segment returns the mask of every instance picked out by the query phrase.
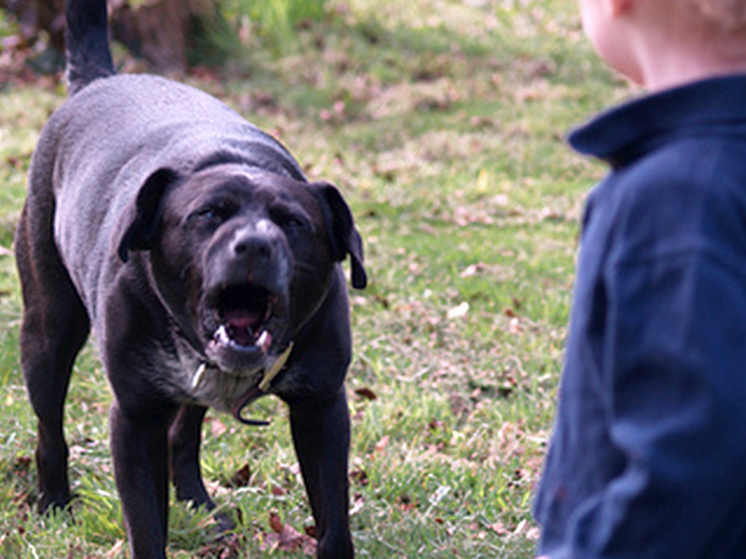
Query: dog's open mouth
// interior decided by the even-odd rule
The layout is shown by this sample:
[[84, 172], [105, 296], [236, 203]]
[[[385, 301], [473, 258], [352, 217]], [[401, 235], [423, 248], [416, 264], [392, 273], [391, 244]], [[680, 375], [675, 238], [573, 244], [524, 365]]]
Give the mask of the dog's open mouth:
[[[253, 283], [240, 284], [216, 287], [208, 292], [204, 301], [206, 331], [209, 339], [205, 352], [210, 364], [203, 364], [197, 371], [192, 380], [192, 390], [197, 391], [209, 379], [221, 374], [234, 378], [232, 382], [249, 382], [244, 385], [233, 385], [229, 396], [229, 408], [234, 417], [243, 423], [251, 425], [265, 425], [266, 421], [259, 421], [243, 418], [241, 412], [246, 406], [270, 390], [271, 384], [282, 370], [292, 350], [293, 342], [283, 343], [286, 322], [287, 298], [264, 287]], [[236, 393], [237, 386], [242, 386]]]
[[214, 332], [212, 341], [219, 347], [241, 352], [252, 352], [259, 351], [264, 354], [268, 353], [273, 341], [270, 324], [273, 318], [279, 313], [281, 304], [278, 296], [262, 287], [247, 283], [240, 285], [228, 286], [218, 291], [213, 298], [212, 305], [216, 313], [218, 325]]

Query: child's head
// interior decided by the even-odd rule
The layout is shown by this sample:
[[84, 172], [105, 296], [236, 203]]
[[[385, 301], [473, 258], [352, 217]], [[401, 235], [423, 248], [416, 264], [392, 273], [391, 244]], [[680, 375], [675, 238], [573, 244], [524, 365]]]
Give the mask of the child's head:
[[685, 0], [681, 3], [688, 6], [695, 17], [699, 17], [703, 19], [703, 23], [708, 23], [716, 29], [730, 33], [744, 33], [746, 30], [746, 0]]
[[712, 76], [746, 71], [746, 0], [580, 0], [584, 30], [603, 59], [625, 76], [651, 89], [658, 89]]

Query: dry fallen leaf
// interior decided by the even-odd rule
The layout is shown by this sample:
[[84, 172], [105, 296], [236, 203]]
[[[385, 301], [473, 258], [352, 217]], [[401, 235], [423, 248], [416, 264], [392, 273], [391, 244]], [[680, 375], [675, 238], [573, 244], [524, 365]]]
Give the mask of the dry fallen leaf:
[[281, 532], [283, 528], [283, 524], [280, 517], [278, 513], [274, 511], [271, 511], [269, 520], [270, 526], [273, 531], [277, 533]]
[[386, 435], [380, 439], [378, 443], [376, 443], [375, 447], [375, 451], [380, 453], [381, 452], [387, 447], [390, 439], [391, 438], [387, 435]]
[[354, 390], [355, 394], [362, 399], [372, 400], [376, 400], [377, 396], [375, 392], [371, 389], [367, 387], [362, 387]]
[[302, 533], [290, 526], [283, 523], [277, 512], [271, 511], [269, 520], [270, 527], [274, 533], [263, 534], [262, 543], [259, 548], [263, 551], [269, 550], [290, 551], [290, 552], [300, 550], [305, 554], [311, 556], [315, 555], [317, 544], [316, 540], [310, 536]]
[[245, 464], [245, 465], [234, 473], [230, 480], [230, 485], [237, 488], [240, 487], [244, 487], [248, 486], [251, 476], [251, 470], [249, 464]]
[[214, 418], [210, 418], [209, 424], [210, 432], [214, 437], [218, 437], [226, 433], [228, 430], [227, 426], [217, 417], [212, 417]]
[[110, 550], [106, 554], [105, 556], [107, 559], [119, 556], [121, 554], [125, 544], [125, 540], [121, 539], [117, 540]]
[[353, 516], [359, 513], [362, 509], [365, 503], [365, 499], [361, 493], [354, 493], [352, 500], [352, 505], [350, 509], [350, 516]]
[[498, 522], [495, 523], [488, 526], [488, 529], [492, 530], [496, 534], [499, 536], [504, 536], [510, 534], [511, 532], [505, 525], [503, 522]]
[[470, 265], [466, 268], [459, 274], [461, 278], [466, 278], [474, 276], [480, 273], [485, 271], [487, 267], [484, 263], [480, 262], [480, 263]]
[[235, 559], [240, 557], [246, 546], [245, 538], [236, 534], [232, 534], [224, 536], [217, 540], [206, 545], [199, 550], [195, 556], [206, 559]]
[[349, 475], [352, 482], [357, 485], [363, 486], [363, 487], [368, 485], [369, 481], [367, 473], [363, 468], [359, 468], [351, 470]]

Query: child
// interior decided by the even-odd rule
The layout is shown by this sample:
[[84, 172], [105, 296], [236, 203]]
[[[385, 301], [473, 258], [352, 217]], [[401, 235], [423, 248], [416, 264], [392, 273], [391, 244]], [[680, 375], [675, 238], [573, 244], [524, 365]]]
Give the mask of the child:
[[543, 527], [540, 549], [543, 559], [746, 559], [746, 0], [581, 0], [584, 29], [601, 56], [615, 69], [647, 88], [651, 94], [605, 113], [572, 134], [569, 141], [577, 151], [600, 158], [611, 166], [611, 174], [590, 193], [584, 217], [581, 250], [556, 424], [535, 506], [535, 516]]

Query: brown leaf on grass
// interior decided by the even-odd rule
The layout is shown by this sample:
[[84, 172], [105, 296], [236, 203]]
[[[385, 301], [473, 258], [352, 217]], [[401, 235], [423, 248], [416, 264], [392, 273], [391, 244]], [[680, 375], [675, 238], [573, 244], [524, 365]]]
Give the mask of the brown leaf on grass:
[[318, 531], [316, 526], [314, 525], [308, 525], [310, 526], [305, 526], [304, 529], [305, 534], [312, 538], [317, 539], [318, 539]]
[[375, 451], [379, 453], [384, 451], [388, 445], [390, 438], [388, 435], [386, 435], [380, 439], [378, 443], [376, 443], [375, 447]]
[[274, 550], [290, 552], [301, 550], [304, 554], [311, 556], [315, 555], [317, 544], [316, 540], [309, 535], [301, 533], [294, 528], [284, 523], [276, 512], [272, 511], [269, 519], [270, 527], [274, 533], [268, 533], [262, 534], [262, 542], [259, 548], [263, 551]]
[[487, 270], [486, 264], [479, 262], [480, 263], [469, 265], [458, 275], [462, 278], [466, 278], [474, 276]]
[[122, 552], [125, 546], [125, 539], [117, 540], [110, 550], [105, 554], [106, 559], [113, 558], [119, 556]]
[[244, 487], [248, 486], [251, 476], [251, 470], [248, 463], [234, 473], [229, 482], [232, 487]]
[[554, 210], [548, 207], [544, 207], [539, 213], [537, 218], [541, 221], [561, 222], [566, 220], [565, 216], [560, 212]]
[[503, 522], [498, 521], [493, 524], [487, 526], [488, 530], [489, 529], [499, 536], [505, 536], [510, 534], [511, 532], [505, 525]]
[[371, 389], [367, 387], [361, 387], [354, 390], [354, 392], [358, 397], [362, 399], [373, 400], [377, 400], [377, 394]]
[[458, 394], [451, 394], [448, 399], [449, 399], [449, 406], [453, 415], [458, 417], [465, 414], [471, 410], [471, 406], [467, 400]]
[[439, 430], [444, 429], [445, 425], [444, 422], [436, 418], [435, 418], [428, 422], [428, 427], [431, 431], [435, 431]]
[[400, 510], [407, 512], [414, 510], [418, 507], [418, 503], [411, 498], [408, 494], [404, 494], [399, 496], [398, 503]]
[[283, 530], [283, 524], [281, 519], [278, 513], [271, 510], [269, 520], [270, 527], [274, 532], [279, 533]]
[[218, 437], [222, 435], [228, 431], [228, 427], [217, 417], [209, 418], [209, 426], [210, 432], [212, 436]]
[[349, 475], [352, 482], [357, 485], [363, 486], [363, 487], [368, 485], [369, 481], [367, 473], [363, 468], [358, 468], [350, 471]]
[[374, 295], [374, 300], [380, 304], [384, 309], [388, 309], [390, 305], [390, 304], [389, 300], [385, 297], [379, 294], [375, 294], [377, 295]]
[[433, 81], [413, 83], [403, 83], [383, 89], [369, 102], [366, 108], [366, 113], [374, 119], [388, 118], [417, 111], [428, 111], [445, 110], [460, 99], [462, 94], [447, 77]]
[[460, 227], [465, 227], [476, 224], [487, 225], [494, 225], [494, 218], [483, 209], [470, 206], [457, 205], [453, 210], [451, 215], [444, 218], [445, 221], [454, 223]]
[[33, 462], [32, 456], [28, 455], [23, 455], [16, 457], [13, 463], [14, 470], [18, 472], [27, 472], [30, 468]]
[[207, 81], [214, 83], [219, 83], [220, 79], [214, 69], [207, 66], [201, 65], [190, 67], [189, 74], [194, 77], [200, 80]]
[[246, 546], [245, 538], [236, 534], [232, 534], [223, 537], [202, 547], [196, 554], [197, 558], [212, 559], [234, 559], [240, 557]]
[[350, 516], [357, 515], [362, 509], [365, 503], [365, 498], [361, 493], [357, 492], [353, 495], [352, 501], [352, 505], [350, 509]]

